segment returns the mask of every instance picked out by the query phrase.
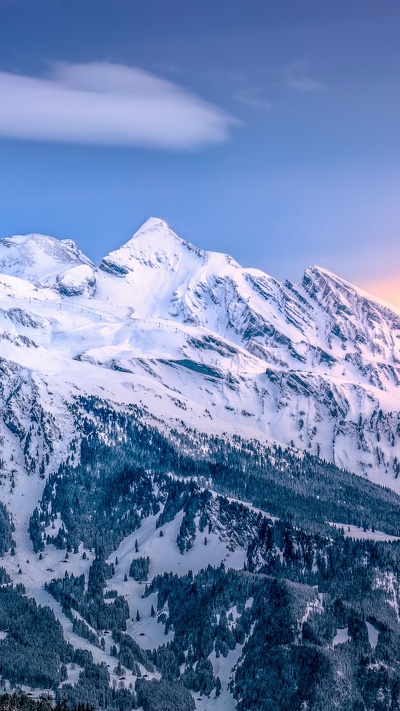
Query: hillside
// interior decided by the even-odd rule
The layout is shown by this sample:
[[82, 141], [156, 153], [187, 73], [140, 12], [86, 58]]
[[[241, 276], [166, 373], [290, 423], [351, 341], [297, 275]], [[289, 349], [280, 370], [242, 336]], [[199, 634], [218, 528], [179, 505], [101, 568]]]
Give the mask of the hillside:
[[309, 267], [299, 285], [279, 282], [258, 270], [241, 268], [230, 256], [204, 251], [177, 237], [163, 221], [151, 217], [125, 245], [105, 256], [97, 268], [73, 242], [40, 235], [15, 236], [0, 241], [0, 555], [0, 673], [6, 691], [17, 685], [31, 694], [50, 693], [60, 702], [112, 709], [242, 711], [400, 709], [400, 500], [398, 492], [400, 421], [400, 313], [320, 267]]

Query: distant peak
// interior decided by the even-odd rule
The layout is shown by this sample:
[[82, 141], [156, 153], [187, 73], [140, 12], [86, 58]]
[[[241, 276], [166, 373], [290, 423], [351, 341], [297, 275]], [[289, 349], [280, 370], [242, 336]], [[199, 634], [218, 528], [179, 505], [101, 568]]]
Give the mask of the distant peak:
[[207, 258], [207, 253], [179, 237], [162, 218], [150, 217], [145, 222], [133, 235], [127, 242], [117, 249], [110, 252], [100, 263], [100, 269], [116, 276], [125, 276], [130, 272], [137, 268], [138, 263], [152, 267], [160, 268], [162, 264], [167, 265], [171, 268], [177, 269], [177, 264], [185, 262], [188, 253], [204, 262]]
[[36, 250], [40, 250], [46, 253], [51, 253], [54, 255], [59, 255], [71, 254], [82, 259], [86, 263], [91, 262], [80, 250], [77, 244], [71, 239], [59, 239], [52, 236], [40, 233], [29, 233], [24, 235], [15, 235], [1, 239], [0, 244], [3, 247], [21, 249], [25, 255]]
[[305, 270], [301, 284], [310, 297], [318, 301], [327, 297], [334, 298], [337, 302], [339, 299], [342, 303], [354, 303], [354, 300], [362, 299], [378, 308], [386, 307], [397, 312], [396, 307], [378, 298], [374, 295], [338, 276], [328, 270], [315, 265], [312, 265]]
[[151, 216], [146, 220], [138, 231], [146, 230], [151, 229], [157, 228], [166, 229], [170, 229], [169, 225], [166, 222], [166, 221], [160, 218]]
[[37, 233], [33, 233], [25, 235], [16, 235], [0, 240], [0, 273], [25, 279], [29, 281], [43, 283], [53, 283], [54, 279], [73, 266], [84, 264], [93, 266], [91, 261], [83, 254], [73, 240], [59, 240], [53, 237]]
[[30, 233], [23, 235], [19, 235], [19, 234], [4, 238], [0, 240], [0, 243], [5, 246], [20, 245], [24, 245], [30, 243], [44, 244], [47, 243], [55, 243], [59, 241], [55, 238], [48, 235], [43, 234], [39, 233]]
[[302, 286], [307, 289], [312, 283], [315, 287], [319, 285], [323, 285], [327, 288], [341, 288], [354, 289], [353, 285], [325, 268], [315, 265], [311, 265], [305, 270], [302, 281]]
[[142, 236], [150, 233], [153, 235], [157, 235], [163, 237], [170, 235], [174, 236], [176, 239], [180, 239], [173, 231], [167, 223], [167, 222], [160, 218], [154, 217], [149, 217], [142, 225], [133, 235], [131, 239], [135, 239]]
[[336, 275], [325, 268], [321, 267], [317, 265], [311, 265], [305, 270], [304, 275], [305, 276], [315, 275], [322, 276], [330, 278], [339, 279]]
[[149, 217], [133, 235], [130, 239], [115, 251], [132, 247], [136, 250], [138, 241], [144, 244], [151, 243], [153, 247], [157, 246], [161, 247], [163, 242], [171, 241], [181, 244], [186, 244], [185, 240], [181, 239], [170, 227], [163, 219], [155, 217]]

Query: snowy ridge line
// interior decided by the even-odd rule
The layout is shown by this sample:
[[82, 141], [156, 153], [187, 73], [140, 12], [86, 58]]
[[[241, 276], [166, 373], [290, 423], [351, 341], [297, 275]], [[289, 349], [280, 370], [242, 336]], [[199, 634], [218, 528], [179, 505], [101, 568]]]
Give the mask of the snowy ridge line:
[[400, 465], [395, 453], [400, 419], [397, 394], [400, 387], [400, 313], [318, 266], [307, 269], [300, 284], [282, 283], [255, 269], [243, 269], [228, 256], [201, 250], [180, 239], [163, 221], [152, 217], [127, 243], [104, 258], [99, 269], [70, 240], [60, 241], [41, 235], [18, 236], [0, 240], [0, 332], [5, 360], [32, 371], [36, 380], [57, 391], [67, 401], [78, 392], [91, 394], [123, 404], [137, 403], [156, 418], [204, 432], [234, 434], [308, 452], [398, 490]]

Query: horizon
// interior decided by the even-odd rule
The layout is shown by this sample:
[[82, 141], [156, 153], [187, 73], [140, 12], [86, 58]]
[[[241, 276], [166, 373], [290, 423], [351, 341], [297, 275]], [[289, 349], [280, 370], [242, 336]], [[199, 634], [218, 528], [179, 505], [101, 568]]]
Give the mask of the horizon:
[[[0, 239], [11, 239], [14, 237], [35, 237], [36, 235], [45, 237], [59, 241], [71, 240], [80, 250], [84, 257], [89, 258], [95, 267], [99, 268], [102, 260], [112, 251], [118, 250], [133, 239], [142, 229], [148, 222], [152, 221], [162, 222], [167, 228], [171, 230], [178, 239], [182, 241], [190, 244], [206, 252], [214, 252], [226, 255], [232, 257], [229, 253], [218, 250], [204, 250], [201, 244], [196, 244], [187, 239], [183, 236], [176, 233], [164, 218], [152, 215], [148, 217], [132, 234], [131, 237], [117, 245], [114, 249], [104, 253], [101, 257], [96, 260], [88, 253], [80, 249], [80, 244], [73, 237], [59, 238], [45, 233], [29, 232], [24, 235], [9, 235]], [[345, 279], [338, 273], [332, 272], [322, 265], [313, 263], [304, 266], [300, 279], [293, 284], [299, 285], [305, 273], [308, 269], [315, 268], [319, 270], [325, 271], [343, 281], [348, 283], [353, 287], [363, 292], [377, 300], [385, 302], [388, 306], [400, 309], [400, 300], [396, 285], [386, 283], [382, 285], [382, 294], [386, 293], [393, 298], [393, 300], [372, 292], [355, 283], [349, 281]], [[255, 265], [243, 265], [238, 262], [239, 267], [246, 269], [260, 269]], [[274, 274], [260, 270], [266, 275], [276, 279]], [[277, 279], [283, 283], [285, 279], [281, 280]]]
[[400, 211], [398, 198], [400, 101], [397, 90], [400, 61], [397, 48], [400, 8], [396, 0], [388, 0], [384, 13], [376, 0], [341, 0], [332, 6], [309, 0], [300, 7], [295, 0], [266, 4], [258, 0], [245, 7], [238, 0], [199, 4], [171, 0], [167, 9], [160, 0], [116, 0], [111, 7], [107, 0], [67, 0], [63, 2], [22, 0], [0, 5], [0, 96], [6, 97], [0, 111], [0, 147], [2, 162], [0, 185], [0, 237], [37, 232], [75, 240], [94, 261], [131, 237], [133, 226], [142, 224], [148, 214], [161, 214], [175, 232], [202, 248], [231, 254], [242, 266], [259, 268], [280, 280], [298, 281], [307, 265], [316, 263], [378, 297], [400, 306], [400, 242], [398, 238]]

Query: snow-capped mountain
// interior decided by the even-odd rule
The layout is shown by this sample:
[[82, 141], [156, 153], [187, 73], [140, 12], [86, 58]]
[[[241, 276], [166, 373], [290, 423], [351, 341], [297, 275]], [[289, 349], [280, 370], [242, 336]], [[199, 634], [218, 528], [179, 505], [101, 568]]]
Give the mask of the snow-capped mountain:
[[54, 238], [38, 234], [31, 234], [24, 236], [16, 236], [0, 240], [0, 273], [21, 278], [33, 282], [50, 285], [56, 280], [62, 279], [64, 275], [74, 268], [85, 266], [94, 266], [89, 259], [85, 257], [72, 240], [58, 240]]
[[[35, 384], [35, 405], [48, 410], [49, 398], [59, 398], [59, 417], [66, 416], [62, 403], [77, 394], [92, 394], [122, 404], [143, 403], [150, 413], [176, 425], [179, 420], [201, 431], [213, 433], [232, 432], [301, 449], [394, 488], [398, 471], [397, 449], [400, 427], [398, 393], [400, 386], [400, 313], [320, 267], [308, 268], [300, 284], [281, 283], [260, 271], [241, 268], [230, 256], [202, 250], [179, 238], [162, 220], [150, 218], [125, 245], [105, 256], [97, 269], [71, 240], [60, 241], [40, 235], [7, 238], [0, 242], [0, 275], [2, 355], [9, 367], [27, 369], [24, 379]], [[21, 430], [21, 442], [26, 435], [26, 428]]]
[[[256, 269], [244, 269], [228, 255], [206, 252], [179, 238], [162, 220], [150, 218], [125, 245], [105, 256], [97, 268], [72, 241], [38, 235], [18, 236], [0, 240], [0, 683], [54, 690], [59, 700], [127, 711], [135, 704], [147, 711], [228, 711], [351, 708], [354, 699], [396, 695], [400, 677], [392, 652], [399, 644], [400, 572], [396, 553], [400, 532], [400, 498], [372, 481], [398, 490], [400, 423], [400, 312], [317, 266], [307, 269], [300, 284], [282, 283]], [[358, 665], [372, 653], [367, 685]], [[383, 691], [382, 664], [388, 677]], [[350, 650], [344, 661], [342, 644]]]

